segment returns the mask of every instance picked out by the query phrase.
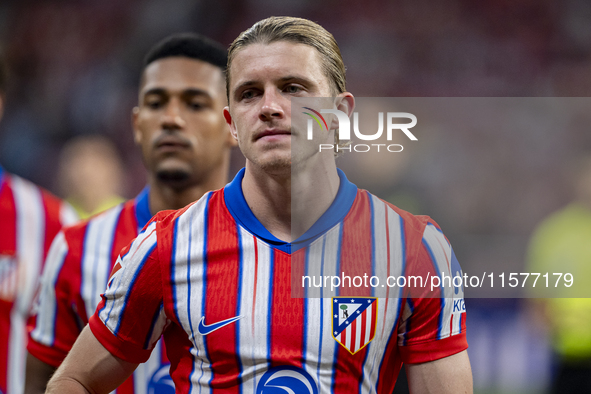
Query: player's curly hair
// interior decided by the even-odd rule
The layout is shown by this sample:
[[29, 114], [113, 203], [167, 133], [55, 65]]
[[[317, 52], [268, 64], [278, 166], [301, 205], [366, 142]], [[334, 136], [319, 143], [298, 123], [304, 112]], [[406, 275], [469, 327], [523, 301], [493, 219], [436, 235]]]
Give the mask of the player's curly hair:
[[[229, 103], [230, 70], [231, 64], [238, 51], [251, 44], [268, 44], [279, 41], [286, 41], [313, 46], [321, 55], [322, 68], [329, 81], [332, 92], [335, 96], [346, 91], [346, 70], [339, 47], [332, 34], [316, 23], [306, 19], [291, 17], [270, 17], [256, 23], [250, 28], [241, 33], [230, 46], [228, 52], [228, 61], [226, 69], [226, 92]], [[338, 133], [335, 133], [335, 146], [346, 146], [338, 141]]]
[[199, 34], [193, 33], [177, 33], [167, 37], [155, 44], [149, 51], [144, 59], [144, 68], [155, 61], [164, 58], [180, 56], [202, 61], [207, 62], [224, 70], [227, 62], [227, 50], [223, 45], [209, 38]]

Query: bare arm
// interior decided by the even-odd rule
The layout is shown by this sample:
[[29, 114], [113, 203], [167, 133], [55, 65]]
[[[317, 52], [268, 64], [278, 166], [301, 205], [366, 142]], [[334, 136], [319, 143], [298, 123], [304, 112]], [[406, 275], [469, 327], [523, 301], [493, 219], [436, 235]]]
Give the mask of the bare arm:
[[418, 364], [405, 364], [410, 390], [412, 394], [473, 394], [472, 376], [470, 364], [467, 351], [465, 350], [454, 355], [430, 362]]
[[41, 394], [45, 392], [47, 383], [56, 369], [56, 368], [38, 359], [29, 353], [27, 356], [26, 367], [25, 394]]
[[111, 354], [95, 337], [87, 325], [76, 341], [72, 349], [62, 364], [47, 385], [47, 394], [61, 394], [90, 393], [94, 394], [109, 393], [126, 380], [136, 368], [138, 364], [127, 362]]

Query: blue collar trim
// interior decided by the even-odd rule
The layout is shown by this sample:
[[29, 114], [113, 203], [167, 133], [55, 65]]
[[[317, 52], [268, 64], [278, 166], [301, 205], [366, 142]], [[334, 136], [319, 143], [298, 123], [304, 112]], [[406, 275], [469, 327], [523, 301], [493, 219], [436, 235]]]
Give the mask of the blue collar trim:
[[224, 191], [224, 199], [230, 213], [237, 223], [259, 238], [276, 248], [289, 254], [308, 245], [331, 228], [344, 219], [353, 204], [357, 194], [357, 186], [350, 182], [341, 170], [337, 169], [340, 180], [339, 188], [335, 199], [328, 209], [307, 232], [292, 243], [286, 242], [279, 239], [272, 235], [259, 221], [252, 212], [244, 197], [241, 186], [245, 171], [244, 167], [237, 174], [230, 184], [225, 186]]
[[1, 165], [0, 168], [0, 188], [1, 188], [3, 183], [4, 177], [4, 170]]
[[148, 223], [152, 216], [149, 207], [149, 188], [147, 185], [134, 200], [135, 213], [138, 226], [141, 229]]

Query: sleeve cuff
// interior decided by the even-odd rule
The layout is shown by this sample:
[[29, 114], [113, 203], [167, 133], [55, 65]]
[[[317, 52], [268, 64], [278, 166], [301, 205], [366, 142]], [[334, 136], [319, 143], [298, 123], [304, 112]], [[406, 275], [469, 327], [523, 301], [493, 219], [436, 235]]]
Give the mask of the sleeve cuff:
[[92, 332], [97, 339], [110, 353], [119, 358], [132, 363], [142, 363], [148, 360], [151, 353], [151, 349], [144, 349], [132, 343], [123, 340], [115, 335], [107, 328], [96, 314], [89, 319], [89, 326]]
[[400, 352], [404, 363], [413, 364], [422, 363], [437, 360], [460, 352], [468, 348], [468, 345], [465, 332], [464, 332], [440, 340], [425, 342], [404, 346], [400, 346]]

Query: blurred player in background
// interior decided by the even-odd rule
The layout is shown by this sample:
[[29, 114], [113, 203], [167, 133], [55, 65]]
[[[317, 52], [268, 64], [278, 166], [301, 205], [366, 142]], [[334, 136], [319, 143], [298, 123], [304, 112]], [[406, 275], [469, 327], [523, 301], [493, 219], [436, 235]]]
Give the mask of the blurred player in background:
[[[223, 114], [246, 159], [246, 166], [226, 188], [210, 193], [181, 211], [157, 215], [119, 259], [102, 300], [73, 349], [48, 386], [48, 393], [106, 393], [148, 358], [157, 339], [163, 334], [172, 365], [171, 372], [178, 393], [207, 392], [271, 394], [279, 391], [302, 394], [391, 392], [402, 362], [406, 362], [412, 393], [472, 393], [463, 310], [452, 311], [449, 298], [372, 298], [370, 289], [357, 289], [359, 297], [292, 298], [292, 264], [305, 261], [311, 266], [331, 265], [372, 267], [375, 259], [395, 270], [448, 270], [456, 264], [451, 247], [435, 223], [427, 217], [415, 217], [354, 186], [336, 166], [333, 152], [318, 152], [318, 146], [306, 141], [304, 131], [292, 125], [291, 98], [327, 97], [335, 108], [351, 116], [355, 98], [345, 90], [344, 64], [333, 36], [316, 23], [297, 18], [268, 18], [242, 33], [230, 47], [227, 80], [229, 103]], [[335, 122], [328, 118], [330, 128], [319, 133], [322, 142], [334, 142]], [[342, 323], [337, 323], [344, 310], [351, 310]]]
[[[77, 218], [73, 210], [57, 198], [33, 184], [17, 176], [9, 174], [0, 167], [0, 393], [11, 394], [23, 394], [27, 336], [26, 324], [31, 312], [32, 303], [44, 260], [54, 237], [63, 225], [72, 224]], [[0, 54], [0, 119], [2, 115], [6, 99], [7, 71], [4, 60]]]
[[[227, 181], [231, 148], [235, 144], [221, 113], [226, 104], [224, 73], [228, 53], [223, 46], [204, 37], [192, 34], [177, 34], [166, 38], [150, 50], [146, 57], [139, 87], [139, 104], [133, 111], [133, 124], [135, 140], [142, 151], [144, 162], [148, 171], [148, 186], [134, 199], [60, 232], [53, 243], [44, 274], [40, 291], [40, 306], [36, 326], [31, 335], [27, 368], [27, 393], [42, 393], [53, 371], [60, 365], [95, 309], [106, 286], [109, 274], [120, 250], [132, 240], [150, 219], [153, 213], [168, 209], [178, 209], [202, 197], [205, 192], [222, 187]], [[169, 364], [159, 345], [151, 359], [117, 389], [118, 393], [142, 394], [175, 391], [168, 374]]]
[[[577, 159], [571, 167], [570, 175], [573, 181], [575, 196], [575, 200], [560, 210], [550, 215], [536, 229], [529, 244], [528, 271], [541, 273], [552, 272], [567, 272], [572, 274], [574, 279], [591, 288], [591, 154]], [[542, 320], [548, 324], [552, 347], [556, 357], [557, 368], [552, 385], [552, 393], [568, 394], [573, 393], [591, 393], [591, 298], [562, 298], [536, 299], [537, 310], [541, 309]]]
[[96, 135], [78, 136], [67, 143], [60, 153], [58, 171], [58, 181], [61, 194], [76, 211], [82, 220], [124, 202], [122, 190], [124, 172], [120, 157], [113, 143], [104, 136]]

